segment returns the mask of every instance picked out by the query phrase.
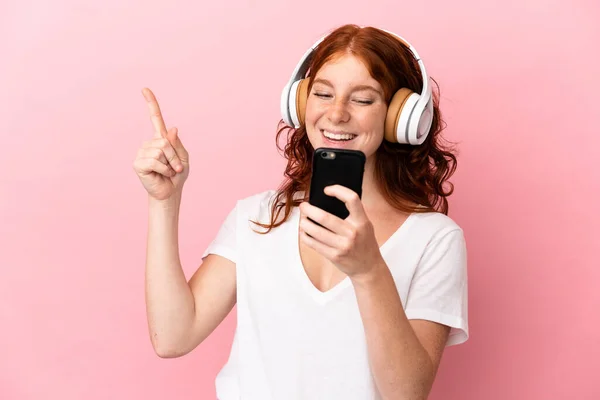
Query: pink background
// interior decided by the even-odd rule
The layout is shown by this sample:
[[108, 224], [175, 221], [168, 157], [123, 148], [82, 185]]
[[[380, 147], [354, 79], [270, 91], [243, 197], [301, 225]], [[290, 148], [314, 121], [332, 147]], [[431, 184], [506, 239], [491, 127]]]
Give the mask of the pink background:
[[347, 22], [378, 26], [400, 33], [416, 45], [431, 75], [440, 82], [448, 139], [459, 142], [461, 151], [450, 215], [465, 229], [469, 250], [471, 340], [446, 351], [431, 400], [600, 399], [597, 375], [600, 370], [599, 217], [598, 120], [600, 9], [597, 1], [433, 1], [423, 2], [361, 1], [231, 1], [225, 2], [107, 1], [99, 2], [3, 0], [0, 4], [0, 113], [1, 127], [0, 186], [0, 399], [214, 399], [214, 376], [228, 357], [236, 311], [194, 353], [180, 359], [164, 360], [154, 356], [147, 333], [143, 291], [147, 198], [131, 166], [138, 147], [153, 134], [140, 88], [148, 86], [156, 92], [169, 126], [176, 125], [191, 156], [192, 171], [185, 188], [181, 219], [181, 258], [188, 277], [197, 268], [202, 252], [237, 199], [278, 185], [284, 162], [274, 147], [280, 92], [300, 56], [323, 32]]

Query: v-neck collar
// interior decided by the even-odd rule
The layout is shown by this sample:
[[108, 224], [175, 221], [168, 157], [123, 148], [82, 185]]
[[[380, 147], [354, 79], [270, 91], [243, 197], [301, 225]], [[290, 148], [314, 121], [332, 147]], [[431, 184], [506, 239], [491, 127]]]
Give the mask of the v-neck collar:
[[[290, 243], [290, 254], [293, 254], [292, 267], [297, 273], [300, 282], [307, 292], [318, 304], [323, 305], [331, 301], [352, 284], [348, 276], [327, 291], [320, 291], [313, 283], [308, 276], [305, 269], [300, 252], [299, 224], [300, 220], [300, 211], [298, 207], [293, 207], [290, 217], [292, 223], [289, 226], [292, 231]], [[380, 247], [381, 254], [385, 256], [389, 248], [409, 227], [415, 218], [416, 213], [411, 213], [407, 218], [397, 229]]]

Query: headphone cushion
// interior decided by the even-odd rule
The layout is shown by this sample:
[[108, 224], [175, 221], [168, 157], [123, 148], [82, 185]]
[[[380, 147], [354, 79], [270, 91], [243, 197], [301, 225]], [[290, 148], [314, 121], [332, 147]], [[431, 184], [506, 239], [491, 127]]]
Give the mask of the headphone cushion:
[[310, 80], [308, 77], [304, 79], [300, 80], [297, 89], [295, 101], [296, 102], [295, 106], [297, 114], [298, 119], [301, 125], [305, 124], [305, 119], [306, 107], [308, 95], [308, 88]]
[[[385, 140], [394, 143], [398, 143], [397, 134], [399, 121], [403, 112], [407, 113], [411, 110], [405, 110], [405, 106], [408, 99], [414, 92], [407, 88], [400, 88], [394, 95], [388, 107], [388, 109], [385, 122], [384, 135]], [[403, 127], [404, 131], [407, 127]]]

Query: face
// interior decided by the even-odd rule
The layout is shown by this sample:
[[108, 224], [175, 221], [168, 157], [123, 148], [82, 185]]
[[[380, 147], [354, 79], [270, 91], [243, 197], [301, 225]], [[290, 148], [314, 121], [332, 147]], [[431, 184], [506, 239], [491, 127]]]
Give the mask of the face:
[[305, 122], [308, 138], [314, 148], [323, 147], [329, 147], [360, 150], [370, 159], [382, 142], [387, 108], [382, 87], [375, 79], [371, 77], [366, 67], [361, 60], [352, 55], [344, 55], [328, 62], [320, 69], [314, 79], [312, 88], [307, 100]]

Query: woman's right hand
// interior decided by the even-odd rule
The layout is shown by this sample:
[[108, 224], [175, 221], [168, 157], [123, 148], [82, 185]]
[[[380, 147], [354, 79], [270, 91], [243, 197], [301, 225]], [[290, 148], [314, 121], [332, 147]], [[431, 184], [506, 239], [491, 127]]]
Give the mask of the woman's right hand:
[[147, 102], [155, 132], [152, 139], [145, 142], [138, 151], [133, 167], [148, 194], [158, 200], [165, 200], [171, 197], [174, 193], [181, 192], [183, 185], [189, 174], [189, 156], [178, 136], [177, 127], [167, 130], [156, 98], [150, 89], [144, 88], [142, 92]]

